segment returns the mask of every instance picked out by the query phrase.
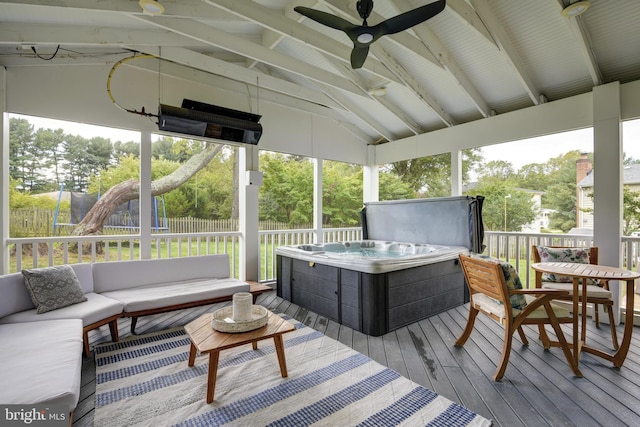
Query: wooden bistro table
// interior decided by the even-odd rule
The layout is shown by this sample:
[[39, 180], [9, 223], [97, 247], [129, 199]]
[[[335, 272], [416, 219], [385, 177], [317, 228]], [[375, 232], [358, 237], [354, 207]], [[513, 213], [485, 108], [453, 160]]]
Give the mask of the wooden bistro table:
[[287, 377], [287, 371], [282, 334], [295, 330], [295, 326], [269, 310], [267, 325], [251, 331], [240, 333], [228, 333], [216, 331], [212, 326], [212, 313], [205, 314], [185, 326], [185, 330], [191, 341], [190, 351], [188, 363], [190, 367], [194, 365], [196, 354], [196, 350], [202, 354], [209, 354], [209, 361], [207, 387], [206, 402], [210, 403], [214, 400], [214, 396], [219, 356], [220, 351], [246, 344], [251, 343], [255, 351], [257, 347], [257, 342], [266, 339], [273, 338], [282, 377]]
[[[531, 267], [536, 271], [572, 277], [573, 281], [573, 311], [574, 315], [573, 332], [573, 355], [577, 365], [579, 361], [581, 350], [613, 362], [614, 366], [621, 367], [624, 362], [630, 346], [633, 328], [634, 286], [635, 279], [640, 278], [640, 273], [619, 268], [599, 265], [561, 262], [532, 263]], [[589, 346], [585, 345], [586, 323], [586, 314], [587, 304], [582, 304], [581, 319], [581, 335], [578, 334], [578, 311], [580, 296], [578, 291], [581, 280], [582, 284], [582, 295], [586, 295], [587, 289], [587, 279], [600, 279], [626, 281], [627, 287], [625, 324], [623, 338], [618, 350], [611, 354]]]

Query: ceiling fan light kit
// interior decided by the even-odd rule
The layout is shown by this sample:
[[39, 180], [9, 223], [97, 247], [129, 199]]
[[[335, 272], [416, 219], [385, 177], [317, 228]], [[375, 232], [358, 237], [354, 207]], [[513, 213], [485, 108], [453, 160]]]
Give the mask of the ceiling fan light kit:
[[373, 9], [373, 0], [357, 0], [356, 9], [363, 21], [362, 25], [357, 25], [335, 15], [305, 7], [298, 6], [294, 8], [295, 11], [321, 24], [344, 32], [352, 41], [354, 45], [351, 55], [351, 65], [353, 69], [361, 68], [367, 57], [370, 45], [382, 36], [401, 32], [431, 18], [444, 10], [447, 0], [439, 0], [426, 5], [403, 13], [383, 21], [373, 26], [368, 25], [367, 20]]
[[154, 0], [139, 0], [139, 4], [145, 14], [146, 13], [152, 15], [159, 15], [164, 13], [164, 7], [158, 2]]
[[569, 5], [562, 10], [562, 15], [566, 17], [573, 17], [578, 16], [585, 12], [590, 6], [590, 1], [578, 1]]

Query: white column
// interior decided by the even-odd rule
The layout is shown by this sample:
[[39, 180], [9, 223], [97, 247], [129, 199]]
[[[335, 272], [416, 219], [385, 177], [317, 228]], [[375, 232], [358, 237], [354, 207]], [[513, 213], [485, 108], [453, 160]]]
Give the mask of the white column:
[[151, 160], [152, 156], [151, 141], [151, 132], [145, 131], [141, 132], [140, 149], [140, 180], [139, 203], [140, 249], [140, 259], [151, 259], [151, 209], [152, 205], [151, 186]]
[[10, 258], [8, 248], [6, 242], [9, 236], [9, 216], [10, 212], [9, 207], [9, 150], [10, 144], [9, 140], [10, 128], [9, 117], [6, 108], [6, 96], [7, 92], [6, 83], [6, 69], [0, 66], [0, 143], [1, 141], [0, 156], [0, 235], [1, 240], [0, 249], [0, 274], [8, 274], [10, 266]]
[[[599, 264], [620, 267], [622, 263], [621, 240], [623, 233], [623, 153], [621, 123], [620, 84], [616, 82], [593, 88], [594, 163], [594, 244], [599, 247]], [[619, 305], [620, 299], [619, 282], [613, 282], [610, 289], [613, 293], [615, 322], [619, 323], [620, 315]], [[601, 316], [606, 322], [607, 316]]]
[[462, 195], [462, 150], [456, 150], [451, 152], [451, 196], [458, 196]]
[[241, 236], [239, 252], [239, 280], [247, 280], [258, 281], [260, 277], [260, 243], [258, 213], [258, 190], [262, 182], [259, 167], [259, 149], [254, 146], [242, 146], [238, 148], [239, 164], [238, 170], [239, 178], [239, 225]]
[[314, 239], [314, 243], [320, 244], [324, 243], [323, 237], [323, 217], [322, 213], [323, 209], [323, 160], [316, 158], [313, 160], [314, 168], [314, 177], [313, 200], [313, 217]]
[[364, 165], [363, 168], [363, 203], [379, 201], [379, 167], [376, 165]]

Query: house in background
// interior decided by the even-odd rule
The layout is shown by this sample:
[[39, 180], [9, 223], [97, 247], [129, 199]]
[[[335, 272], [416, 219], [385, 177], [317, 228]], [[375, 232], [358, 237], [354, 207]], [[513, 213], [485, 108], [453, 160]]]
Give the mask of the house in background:
[[535, 219], [530, 223], [522, 226], [521, 232], [526, 233], [540, 233], [542, 229], [547, 229], [549, 225], [549, 215], [554, 210], [547, 209], [543, 209], [541, 202], [544, 192], [535, 190], [521, 189], [517, 189], [530, 194], [533, 206], [537, 214]]
[[[581, 158], [577, 161], [577, 170], [576, 174], [577, 184], [576, 189], [577, 193], [576, 204], [576, 227], [587, 230], [593, 230], [594, 226], [594, 213], [593, 215], [594, 203], [593, 199], [594, 173], [593, 164], [586, 154], [583, 154]], [[640, 192], [640, 164], [624, 165], [623, 174], [623, 185], [633, 191]]]

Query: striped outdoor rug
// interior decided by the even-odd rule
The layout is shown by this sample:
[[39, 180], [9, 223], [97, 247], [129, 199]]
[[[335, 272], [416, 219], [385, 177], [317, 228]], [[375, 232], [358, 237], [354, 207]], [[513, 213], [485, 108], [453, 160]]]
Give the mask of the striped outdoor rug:
[[189, 339], [181, 328], [135, 337], [117, 343], [99, 345], [96, 349], [96, 382], [95, 427], [140, 425], [161, 426], [173, 425], [200, 426], [235, 425], [242, 426], [302, 426], [306, 425], [351, 426], [490, 426], [491, 422], [463, 407], [417, 384], [342, 344], [288, 317], [297, 327], [296, 331], [284, 334], [288, 378], [281, 377], [273, 340], [260, 341], [256, 351], [249, 345], [221, 351], [214, 402], [207, 405], [205, 401], [208, 356], [198, 356], [194, 367], [188, 367]]

